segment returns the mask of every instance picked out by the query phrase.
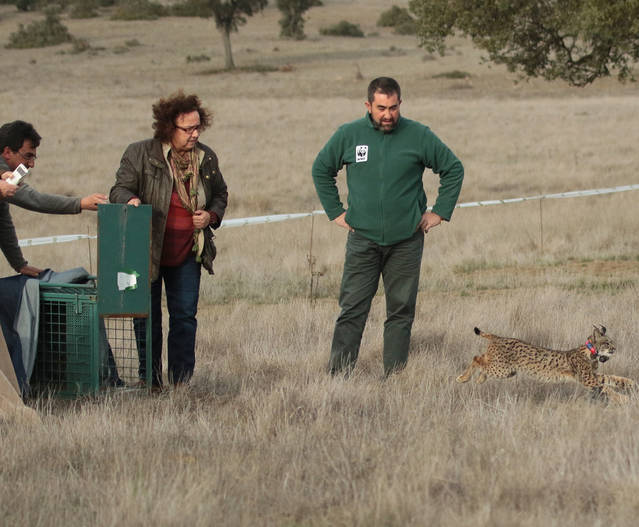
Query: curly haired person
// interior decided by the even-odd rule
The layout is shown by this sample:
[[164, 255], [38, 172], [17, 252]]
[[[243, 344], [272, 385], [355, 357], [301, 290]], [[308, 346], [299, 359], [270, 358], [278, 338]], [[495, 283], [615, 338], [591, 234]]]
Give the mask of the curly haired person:
[[[217, 156], [212, 149], [199, 141], [200, 135], [212, 122], [211, 114], [202, 104], [198, 96], [179, 92], [155, 103], [152, 108], [154, 137], [130, 144], [123, 154], [110, 195], [110, 202], [132, 205], [150, 204], [152, 209], [151, 260], [152, 376], [153, 390], [162, 389], [162, 320], [161, 299], [163, 282], [166, 295], [169, 323], [167, 342], [168, 382], [175, 385], [188, 383], [193, 373], [195, 364], [195, 346], [201, 265], [202, 233], [208, 225], [215, 228], [220, 226], [227, 204], [227, 187], [220, 170]], [[145, 349], [139, 345], [140, 360], [139, 379], [146, 379]], [[135, 319], [136, 335], [146, 332], [146, 319]]]

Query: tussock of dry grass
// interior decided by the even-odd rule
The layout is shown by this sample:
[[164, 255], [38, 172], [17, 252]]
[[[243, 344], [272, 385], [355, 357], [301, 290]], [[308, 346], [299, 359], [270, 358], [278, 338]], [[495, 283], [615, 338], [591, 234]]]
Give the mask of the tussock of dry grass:
[[[638, 258], [636, 193], [614, 195], [457, 210], [452, 221], [428, 233], [409, 365], [403, 373], [382, 382], [381, 339], [385, 315], [382, 294], [374, 302], [355, 373], [348, 381], [327, 377], [325, 370], [335, 317], [346, 235], [320, 216], [314, 219], [311, 255], [311, 219], [218, 231], [216, 276], [202, 278], [196, 373], [190, 389], [149, 398], [124, 392], [73, 402], [42, 399], [33, 402], [43, 417], [42, 428], [0, 423], [0, 516], [6, 524], [47, 525], [523, 525], [634, 524], [638, 501], [637, 400], [622, 408], [594, 402], [578, 385], [542, 384], [524, 377], [462, 386], [453, 380], [484, 344], [472, 327], [560, 349], [581, 345], [594, 323], [607, 325], [619, 352], [602, 370], [638, 379], [636, 340]], [[309, 10], [304, 43], [279, 40], [278, 11], [272, 5], [231, 37], [237, 64], [294, 65], [290, 72], [201, 74], [202, 70], [223, 65], [222, 45], [211, 20], [166, 18], [153, 23], [65, 19], [72, 34], [101, 50], [95, 54], [57, 54], [55, 49], [2, 52], [0, 62], [15, 82], [0, 87], [3, 121], [20, 118], [34, 122], [44, 138], [30, 183], [44, 191], [75, 195], [108, 190], [126, 144], [151, 135], [150, 110], [154, 100], [180, 88], [198, 93], [215, 114], [214, 126], [202, 138], [217, 150], [230, 191], [228, 218], [319, 209], [309, 172], [316, 153], [340, 123], [363, 116], [366, 81], [381, 74], [397, 76], [403, 88], [402, 114], [426, 123], [461, 156], [468, 173], [460, 201], [505, 198], [635, 183], [638, 106], [634, 86], [605, 81], [580, 91], [540, 81], [517, 84], [502, 68], [480, 65], [478, 52], [461, 40], [447, 56], [425, 61], [413, 38], [398, 36], [374, 25], [387, 2], [324, 0], [325, 7]], [[20, 238], [69, 233], [96, 234], [95, 215], [47, 217], [12, 208]], [[96, 273], [95, 241], [24, 249], [31, 264], [63, 270], [80, 264]], [[318, 29], [344, 18], [358, 22], [366, 33], [379, 32], [364, 39], [319, 38]], [[1, 37], [38, 16], [0, 5]], [[308, 301], [311, 256], [320, 275], [314, 304]], [[453, 69], [471, 73], [469, 83], [433, 77]], [[185, 63], [186, 55], [210, 55], [207, 65]], [[140, 42], [125, 55], [112, 51], [133, 38]], [[430, 199], [436, 195], [437, 179], [425, 176]], [[0, 276], [12, 272], [2, 260]]]

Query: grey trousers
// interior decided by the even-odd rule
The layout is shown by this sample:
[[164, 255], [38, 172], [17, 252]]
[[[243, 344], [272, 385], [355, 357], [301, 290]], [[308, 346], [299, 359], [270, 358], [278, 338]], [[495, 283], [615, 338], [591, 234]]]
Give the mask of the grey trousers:
[[407, 361], [411, 331], [414, 318], [424, 240], [424, 233], [419, 229], [412, 237], [391, 246], [380, 246], [356, 232], [349, 232], [346, 248], [346, 253], [339, 302], [341, 311], [336, 322], [331, 349], [329, 364], [329, 371], [334, 374], [344, 371], [348, 373], [354, 366], [358, 356], [362, 336], [373, 298], [378, 288], [380, 275], [384, 284], [387, 317], [384, 326], [383, 364], [385, 376], [404, 367]]

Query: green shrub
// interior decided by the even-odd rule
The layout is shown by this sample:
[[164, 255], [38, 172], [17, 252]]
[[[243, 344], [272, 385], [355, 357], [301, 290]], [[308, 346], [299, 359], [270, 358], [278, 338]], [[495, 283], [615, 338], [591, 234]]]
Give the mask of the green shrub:
[[69, 33], [67, 28], [61, 22], [59, 17], [51, 11], [47, 11], [45, 20], [34, 21], [25, 28], [21, 23], [17, 32], [12, 33], [9, 37], [9, 42], [5, 47], [19, 49], [44, 47], [72, 41], [73, 37]]
[[88, 41], [84, 39], [73, 39], [71, 52], [70, 50], [69, 54], [79, 54], [91, 50], [91, 47]]
[[[16, 6], [18, 10], [23, 11], [34, 11], [46, 8], [49, 4], [53, 4], [54, 0], [0, 0], [0, 5], [12, 5]], [[56, 3], [63, 3], [67, 0], [55, 0], [55, 4]]]
[[198, 55], [188, 55], [186, 58], [186, 62], [189, 63], [196, 63], [210, 61], [211, 59], [208, 55], [202, 54]]
[[97, 55], [100, 51], [104, 51], [106, 49], [103, 47], [95, 47], [91, 45], [87, 40], [83, 39], [79, 39], [74, 37], [72, 40], [72, 44], [71, 49], [67, 50], [62, 50], [56, 53], [61, 55], [68, 54], [73, 55], [85, 53], [85, 52], [90, 55]]
[[44, 11], [49, 10], [56, 10], [59, 12], [66, 10], [70, 6], [76, 3], [80, 3], [88, 1], [91, 2], [94, 0], [36, 0], [37, 8]]
[[72, 6], [70, 11], [69, 16], [74, 19], [82, 19], [93, 18], [98, 16], [98, 4], [97, 0], [77, 0]]
[[175, 16], [186, 17], [197, 16], [205, 18], [211, 16], [212, 14], [211, 10], [203, 0], [187, 0], [183, 2], [175, 4], [170, 8], [171, 15]]
[[25, 11], [30, 11], [34, 10], [37, 6], [38, 0], [15, 0], [14, 2], [18, 10]]
[[320, 34], [324, 35], [335, 36], [357, 37], [360, 38], [365, 36], [359, 25], [351, 23], [345, 20], [343, 20], [338, 23], [332, 26], [326, 27], [320, 29]]
[[417, 23], [413, 20], [411, 20], [400, 24], [394, 27], [393, 33], [400, 35], [415, 35], [417, 32]]
[[454, 79], [465, 79], [471, 77], [470, 73], [464, 71], [458, 70], [450, 70], [452, 71], [445, 72], [431, 76], [435, 79], [441, 78]]
[[169, 15], [169, 10], [162, 5], [148, 0], [120, 0], [111, 18], [114, 20], [154, 20], [160, 17]]
[[417, 28], [417, 23], [406, 8], [401, 8], [395, 5], [394, 5], [389, 9], [383, 12], [382, 12], [377, 22], [377, 26], [382, 27], [390, 27], [394, 28], [394, 33], [404, 35], [409, 35], [416, 34]]
[[411, 16], [406, 8], [401, 8], [395, 5], [394, 4], [391, 8], [381, 13], [379, 18], [377, 22], [377, 27], [394, 27], [398, 25], [407, 21], [413, 20]]

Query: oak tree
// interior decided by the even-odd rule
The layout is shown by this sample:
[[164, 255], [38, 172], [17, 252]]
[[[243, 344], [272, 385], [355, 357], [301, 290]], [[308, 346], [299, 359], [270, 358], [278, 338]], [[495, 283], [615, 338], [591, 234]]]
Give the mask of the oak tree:
[[304, 13], [312, 7], [323, 5], [321, 0], [277, 0], [277, 8], [281, 11], [283, 16], [279, 21], [281, 29], [280, 36], [287, 38], [292, 38], [297, 40], [301, 40], [305, 38], [304, 29], [304, 25], [305, 21], [303, 17]]
[[560, 79], [574, 86], [585, 86], [600, 78], [615, 75], [620, 80], [632, 79], [632, 63], [639, 58], [639, 0], [411, 0], [409, 6], [418, 19], [418, 33], [421, 43], [428, 51], [444, 53], [446, 46], [446, 38], [456, 33], [470, 37], [477, 46], [487, 52], [489, 61], [506, 65], [510, 71], [516, 71], [527, 77], [541, 77], [549, 80]]
[[230, 36], [232, 32], [237, 32], [240, 26], [247, 22], [247, 17], [252, 16], [266, 7], [268, 0], [188, 0], [178, 7], [178, 11], [183, 15], [187, 13], [202, 17], [208, 18], [213, 17], [217, 27], [221, 34], [223, 42], [225, 55], [225, 68], [230, 70], [235, 68], [232, 52], [231, 41]]

